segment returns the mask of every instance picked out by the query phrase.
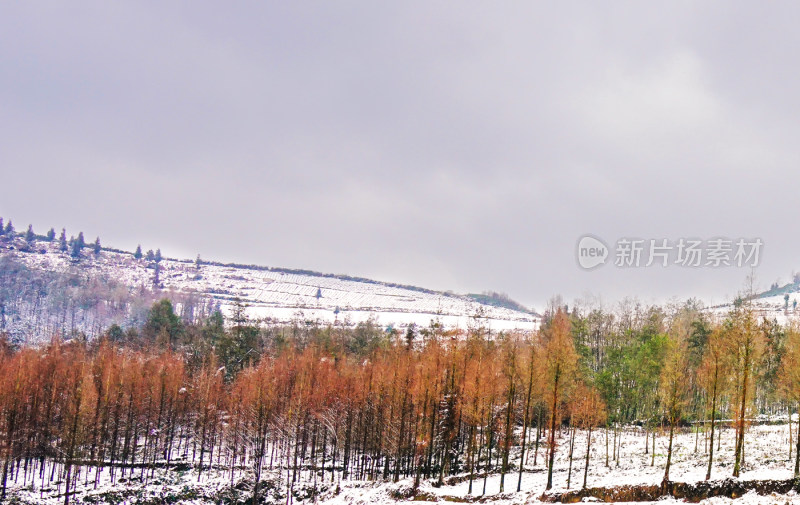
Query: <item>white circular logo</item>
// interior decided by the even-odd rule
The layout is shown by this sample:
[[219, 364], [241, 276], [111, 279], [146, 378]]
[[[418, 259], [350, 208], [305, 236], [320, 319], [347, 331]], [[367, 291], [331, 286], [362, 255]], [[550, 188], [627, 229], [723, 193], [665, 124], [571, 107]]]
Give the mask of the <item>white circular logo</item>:
[[587, 270], [593, 269], [605, 264], [609, 254], [608, 246], [600, 239], [591, 235], [585, 235], [579, 239], [577, 246], [577, 261], [580, 267]]

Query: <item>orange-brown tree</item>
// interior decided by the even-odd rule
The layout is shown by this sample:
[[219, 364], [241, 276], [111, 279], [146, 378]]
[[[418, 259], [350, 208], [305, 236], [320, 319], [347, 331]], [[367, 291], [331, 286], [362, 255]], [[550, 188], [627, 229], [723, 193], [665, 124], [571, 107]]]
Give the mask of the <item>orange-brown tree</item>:
[[698, 382], [700, 386], [710, 400], [710, 426], [709, 459], [705, 479], [710, 479], [714, 455], [715, 427], [720, 398], [725, 392], [730, 371], [726, 339], [721, 327], [717, 326], [713, 328], [705, 345], [705, 351], [698, 372]]
[[667, 347], [664, 365], [659, 378], [659, 395], [663, 413], [669, 425], [669, 434], [666, 465], [662, 485], [666, 487], [669, 482], [669, 476], [672, 460], [674, 431], [683, 414], [687, 399], [688, 389], [688, 384], [685, 376], [688, 362], [687, 357], [687, 343], [680, 335], [671, 335], [667, 341]]
[[553, 484], [553, 470], [556, 448], [556, 432], [562, 404], [567, 396], [576, 370], [578, 358], [571, 334], [571, 325], [568, 315], [559, 308], [549, 325], [543, 332], [544, 346], [541, 363], [542, 373], [546, 386], [545, 399], [550, 410], [549, 437], [547, 490], [551, 489]]
[[[779, 389], [781, 396], [792, 404], [800, 413], [800, 329], [796, 324], [792, 324], [787, 330], [787, 335], [785, 352], [782, 358], [778, 377]], [[794, 470], [794, 479], [800, 478], [800, 421], [797, 426], [799, 431], [796, 438], [797, 448], [795, 455]]]

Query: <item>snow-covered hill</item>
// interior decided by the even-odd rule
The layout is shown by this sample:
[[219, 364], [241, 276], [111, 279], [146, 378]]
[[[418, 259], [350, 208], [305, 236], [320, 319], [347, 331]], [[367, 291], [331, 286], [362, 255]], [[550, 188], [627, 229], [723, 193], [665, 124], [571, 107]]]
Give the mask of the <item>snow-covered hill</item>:
[[[758, 295], [750, 301], [750, 306], [755, 314], [760, 318], [766, 318], [769, 320], [775, 320], [780, 324], [786, 324], [794, 320], [800, 320], [800, 292], [789, 292], [788, 304], [784, 294], [776, 295]], [[709, 309], [712, 313], [723, 316], [734, 308], [733, 302], [709, 307]]]
[[130, 288], [153, 287], [158, 270], [158, 287], [166, 292], [193, 293], [201, 297], [213, 299], [229, 316], [237, 298], [247, 306], [246, 313], [250, 318], [275, 322], [304, 321], [308, 322], [354, 324], [371, 318], [379, 325], [402, 327], [412, 324], [424, 327], [436, 320], [446, 327], [463, 329], [480, 324], [493, 330], [534, 329], [539, 321], [535, 314], [484, 304], [467, 297], [418, 288], [343, 276], [324, 275], [311, 272], [266, 267], [223, 264], [213, 262], [164, 258], [159, 262], [136, 259], [132, 253], [105, 249], [97, 256], [87, 247], [77, 261], [59, 249], [56, 242], [37, 241], [26, 251], [25, 243], [19, 238], [13, 242], [0, 245], [0, 254], [13, 254], [31, 268], [63, 272], [77, 269], [88, 274], [106, 276], [117, 279]]

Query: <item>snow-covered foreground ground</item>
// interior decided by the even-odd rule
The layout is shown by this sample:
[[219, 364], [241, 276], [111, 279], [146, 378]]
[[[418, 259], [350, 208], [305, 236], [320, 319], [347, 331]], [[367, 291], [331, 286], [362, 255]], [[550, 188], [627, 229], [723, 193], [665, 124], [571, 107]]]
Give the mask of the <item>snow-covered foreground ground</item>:
[[[666, 460], [667, 433], [659, 435], [656, 440], [655, 460], [652, 459], [652, 439], [647, 453], [645, 453], [645, 431], [636, 427], [623, 430], [618, 460], [613, 462], [613, 433], [609, 433], [609, 466], [605, 466], [605, 431], [592, 432], [592, 446], [587, 487], [610, 487], [624, 485], [659, 484], [663, 479]], [[744, 480], [787, 479], [792, 477], [793, 461], [789, 462], [789, 439], [788, 424], [751, 426], [747, 432], [745, 446], [745, 466], [740, 478]], [[685, 482], [696, 482], [705, 479], [708, 459], [704, 434], [687, 431], [680, 432], [674, 442], [670, 480]], [[715, 457], [711, 479], [725, 479], [732, 475], [735, 431], [725, 427], [722, 432], [720, 451], [715, 448]], [[522, 492], [528, 500], [544, 493], [547, 477], [541, 452], [537, 467], [532, 467], [531, 459], [522, 478]], [[569, 442], [564, 432], [556, 457], [553, 492], [567, 491]], [[579, 432], [576, 437], [573, 455], [572, 479], [570, 489], [581, 489], [585, 462], [586, 432]], [[447, 496], [466, 496], [469, 482], [426, 488], [432, 495], [443, 498]], [[486, 484], [486, 495], [496, 495], [499, 491], [500, 475], [490, 475]], [[516, 490], [518, 475], [506, 476], [506, 489]], [[482, 479], [473, 483], [473, 494], [480, 494], [483, 488]], [[521, 497], [512, 495], [508, 498], [517, 504]], [[785, 497], [800, 503], [800, 497]]]
[[[102, 473], [98, 487], [94, 489], [93, 469], [88, 485], [84, 484], [85, 476], [81, 476], [73, 503], [180, 503], [195, 504], [242, 503], [250, 496], [252, 474], [244, 469], [237, 471], [231, 488], [231, 476], [227, 469], [204, 470], [199, 480], [197, 470], [184, 468], [179, 470], [158, 470], [143, 483], [138, 469], [132, 478], [110, 485], [107, 470]], [[637, 427], [622, 431], [620, 457], [605, 464], [605, 432], [594, 432], [588, 480], [588, 487], [608, 487], [639, 484], [658, 484], [662, 481], [666, 456], [666, 433], [657, 436], [654, 466], [651, 452], [645, 453], [645, 433]], [[293, 503], [312, 502], [327, 504], [387, 504], [411, 500], [407, 496], [413, 484], [412, 479], [401, 479], [398, 483], [366, 481], [331, 480], [329, 471], [325, 476], [306, 471], [295, 484], [289, 501]], [[793, 460], [789, 461], [789, 426], [785, 424], [751, 426], [747, 432], [744, 469], [740, 478], [745, 480], [788, 479], [792, 477]], [[506, 475], [504, 495], [499, 493], [500, 474], [490, 473], [485, 479], [486, 492], [481, 501], [503, 504], [538, 503], [545, 488], [544, 452], [541, 447], [534, 467], [532, 453], [523, 473], [522, 491], [516, 493], [518, 456], [513, 461], [514, 470]], [[675, 438], [671, 480], [687, 482], [704, 480], [707, 462], [705, 434], [685, 430]], [[468, 474], [445, 480], [445, 484], [438, 488], [434, 481], [422, 481], [416, 501], [471, 501], [482, 497], [484, 486], [484, 474], [475, 477], [472, 498], [468, 494]], [[41, 483], [36, 481], [33, 490], [23, 488], [21, 483], [12, 483], [8, 503], [64, 503], [63, 489], [46, 481], [45, 492], [40, 491]], [[732, 473], [734, 436], [733, 429], [722, 430], [721, 449], [716, 451], [712, 479], [728, 479]], [[566, 492], [569, 463], [567, 434], [563, 431], [556, 457], [553, 492]], [[287, 503], [287, 474], [276, 470], [263, 477], [263, 486], [269, 489], [267, 503]], [[712, 498], [702, 503], [800, 503], [800, 496], [794, 494], [765, 496], [750, 493], [738, 499]], [[575, 442], [571, 489], [580, 489], [583, 480], [586, 434], [579, 431]], [[312, 489], [317, 489], [317, 496], [312, 499]], [[608, 444], [613, 445], [613, 433]], [[677, 501], [672, 498], [658, 501]]]

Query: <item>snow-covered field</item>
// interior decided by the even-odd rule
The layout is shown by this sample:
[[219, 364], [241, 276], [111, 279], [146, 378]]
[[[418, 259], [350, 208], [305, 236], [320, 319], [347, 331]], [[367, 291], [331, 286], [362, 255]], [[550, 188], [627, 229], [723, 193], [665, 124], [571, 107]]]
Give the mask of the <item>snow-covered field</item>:
[[[791, 293], [788, 304], [788, 309], [786, 306], [784, 295], [756, 298], [751, 301], [750, 306], [754, 312], [759, 318], [763, 317], [769, 320], [776, 320], [780, 325], [785, 325], [793, 321], [800, 319], [800, 305], [795, 308], [792, 302], [796, 300], [800, 304], [800, 297], [800, 293]], [[733, 308], [732, 304], [715, 305], [708, 309], [711, 313], [721, 318], [726, 316]]]
[[[381, 282], [354, 280], [256, 267], [226, 266], [185, 260], [163, 259], [160, 263], [159, 280], [164, 289], [212, 297], [219, 302], [223, 311], [230, 313], [235, 297], [247, 305], [247, 315], [252, 318], [281, 322], [296, 320], [329, 323], [355, 324], [370, 319], [381, 325], [403, 327], [413, 323], [419, 327], [425, 327], [436, 321], [449, 328], [467, 328], [479, 324], [494, 330], [535, 329], [539, 319], [533, 314], [483, 304], [464, 296], [396, 286]], [[155, 263], [136, 259], [131, 254], [104, 251], [97, 258], [87, 249], [79, 265], [87, 271], [116, 278], [132, 288], [153, 285]], [[75, 265], [69, 256], [58, 251], [55, 244], [37, 243], [36, 252], [16, 254], [32, 267], [64, 272]]]
[[[609, 433], [610, 455], [609, 466], [605, 466], [605, 431], [593, 431], [587, 487], [607, 487], [624, 485], [659, 484], [663, 478], [666, 459], [667, 433], [659, 434], [656, 440], [655, 460], [652, 459], [652, 439], [647, 453], [645, 453], [645, 432], [636, 426], [623, 430], [618, 460], [613, 462], [613, 432]], [[788, 479], [792, 477], [793, 461], [789, 462], [789, 424], [751, 426], [747, 432], [745, 446], [745, 465], [740, 477], [745, 480]], [[708, 462], [705, 433], [685, 430], [676, 437], [669, 480], [685, 482], [696, 482], [704, 480]], [[720, 449], [715, 451], [712, 479], [722, 479], [730, 477], [733, 469], [734, 429], [723, 428]], [[547, 475], [541, 451], [538, 467], [532, 467], [532, 455], [522, 479], [522, 492], [528, 497], [535, 497], [544, 493]], [[565, 431], [559, 445], [554, 472], [553, 492], [567, 491], [569, 442]], [[572, 476], [570, 489], [581, 489], [585, 460], [586, 432], [578, 432], [574, 445]], [[425, 490], [438, 497], [467, 495], [468, 481]], [[487, 480], [486, 490], [488, 495], [498, 494], [500, 475], [492, 475]], [[516, 490], [517, 475], [506, 476], [506, 489]], [[484, 483], [480, 480], [473, 484], [474, 494], [480, 494]], [[800, 496], [795, 499], [800, 504]]]
[[[96, 490], [94, 484], [94, 469], [88, 477], [81, 474], [74, 503], [183, 503], [192, 504], [243, 503], [250, 493], [252, 474], [246, 469], [236, 470], [231, 487], [231, 475], [227, 469], [204, 470], [199, 480], [197, 470], [186, 468], [179, 470], [158, 470], [151, 477], [139, 470], [111, 486], [107, 468], [102, 474]], [[287, 474], [276, 469], [262, 479], [269, 495], [268, 503], [313, 502], [327, 504], [388, 504], [409, 500], [408, 493], [413, 484], [413, 479], [402, 479], [398, 482], [334, 480], [309, 471], [303, 471], [287, 502]], [[667, 440], [665, 432], [658, 435], [654, 462], [650, 451], [645, 455], [645, 433], [639, 427], [622, 429], [620, 455], [616, 461], [610, 458], [608, 467], [605, 463], [605, 431], [594, 431], [588, 482], [588, 487], [609, 487], [630, 484], [659, 484], [663, 478]], [[537, 464], [533, 465], [533, 453], [526, 463], [521, 492], [516, 492], [519, 455], [511, 461], [516, 470], [506, 475], [505, 493], [499, 494], [500, 474], [490, 473], [485, 480], [485, 494], [482, 498], [485, 476], [481, 473], [474, 478], [472, 498], [468, 494], [468, 475], [447, 479], [442, 487], [436, 487], [435, 480], [422, 482], [415, 501], [485, 501], [502, 504], [539, 503], [546, 484], [545, 451], [540, 447]], [[792, 477], [793, 460], [789, 452], [789, 425], [781, 424], [751, 426], [747, 432], [742, 480], [787, 479]], [[671, 474], [672, 481], [696, 482], [704, 479], [707, 462], [705, 433], [686, 430], [676, 435]], [[43, 492], [40, 480], [34, 479], [32, 490], [21, 485], [23, 476], [19, 475], [16, 483], [11, 482], [10, 503], [33, 503], [52, 504], [63, 503], [63, 488], [46, 480]], [[722, 432], [720, 451], [716, 451], [712, 479], [727, 479], [732, 473], [734, 432], [726, 427]], [[553, 492], [567, 491], [569, 441], [565, 430], [560, 437], [555, 466]], [[750, 493], [738, 499], [712, 498], [702, 503], [800, 503], [800, 497], [796, 494], [765, 496]], [[580, 489], [583, 479], [586, 433], [578, 432], [575, 442], [571, 489]], [[317, 489], [316, 497], [312, 498], [312, 489]], [[669, 498], [658, 501], [678, 501]], [[613, 446], [613, 432], [609, 442]]]
[[796, 301], [800, 304], [800, 293], [790, 293], [788, 303], [788, 309], [783, 295], [760, 298], [753, 300], [752, 305], [759, 314], [770, 319], [775, 319], [781, 324], [787, 324], [789, 321], [798, 319], [800, 315], [800, 306], [795, 308], [792, 302]]

